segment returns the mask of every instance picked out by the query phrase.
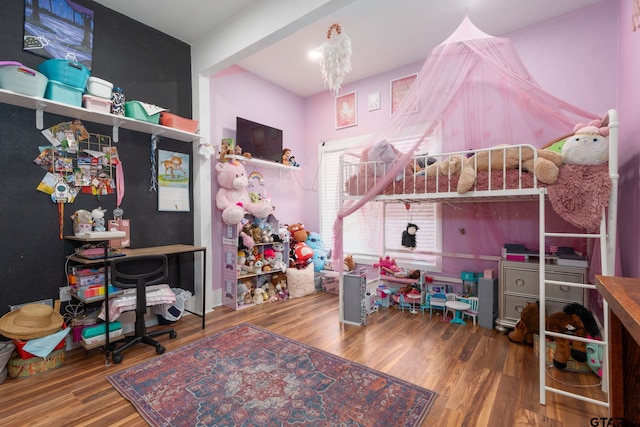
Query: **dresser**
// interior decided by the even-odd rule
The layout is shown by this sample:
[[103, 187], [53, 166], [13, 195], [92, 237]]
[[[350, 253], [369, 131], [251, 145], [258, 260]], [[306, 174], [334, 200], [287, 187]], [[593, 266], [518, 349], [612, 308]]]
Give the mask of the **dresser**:
[[[520, 318], [520, 313], [527, 303], [539, 301], [539, 264], [535, 262], [520, 262], [502, 260], [500, 264], [499, 287], [499, 314], [496, 323], [496, 330], [505, 333], [514, 328], [515, 324]], [[546, 314], [562, 311], [566, 303], [575, 302], [588, 306], [588, 290], [577, 287], [546, 284]], [[575, 283], [587, 283], [588, 275], [585, 267], [562, 266], [553, 264], [545, 264], [547, 280], [551, 280]]]

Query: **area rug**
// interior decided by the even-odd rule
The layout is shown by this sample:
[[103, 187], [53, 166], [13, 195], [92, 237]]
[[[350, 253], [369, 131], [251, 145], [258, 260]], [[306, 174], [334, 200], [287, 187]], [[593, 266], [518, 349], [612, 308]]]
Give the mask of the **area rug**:
[[436, 398], [436, 393], [250, 324], [241, 324], [176, 350], [108, 376], [108, 381], [127, 399], [131, 402], [146, 421], [154, 426], [420, 426]]

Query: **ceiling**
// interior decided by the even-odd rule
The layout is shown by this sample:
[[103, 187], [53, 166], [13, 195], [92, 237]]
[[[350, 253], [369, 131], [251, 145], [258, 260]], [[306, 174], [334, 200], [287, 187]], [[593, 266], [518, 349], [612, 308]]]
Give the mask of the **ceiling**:
[[[281, 34], [279, 40], [259, 52], [246, 55], [237, 65], [302, 97], [309, 96], [325, 90], [319, 64], [308, 59], [306, 52], [321, 45], [331, 23], [338, 22], [350, 38], [353, 52], [351, 59], [352, 70], [345, 76], [344, 85], [425, 59], [431, 49], [446, 39], [457, 27], [467, 13], [476, 26], [485, 33], [497, 36], [540, 22], [604, 0], [533, 0], [356, 0], [346, 6], [292, 34]], [[137, 0], [133, 1], [111, 0], [96, 0], [96, 2], [191, 45], [222, 25], [229, 25], [245, 10], [270, 0], [217, 0], [213, 1], [191, 0]]]

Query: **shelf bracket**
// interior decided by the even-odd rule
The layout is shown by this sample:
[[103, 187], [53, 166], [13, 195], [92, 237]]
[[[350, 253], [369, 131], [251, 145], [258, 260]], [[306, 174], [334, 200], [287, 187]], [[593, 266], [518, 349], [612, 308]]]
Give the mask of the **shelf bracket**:
[[38, 104], [36, 110], [36, 127], [38, 130], [42, 130], [44, 126], [43, 123], [43, 115], [46, 104]]
[[114, 123], [112, 130], [112, 138], [115, 144], [116, 143], [119, 141], [119, 130], [120, 126], [125, 122], [120, 122], [115, 124]]

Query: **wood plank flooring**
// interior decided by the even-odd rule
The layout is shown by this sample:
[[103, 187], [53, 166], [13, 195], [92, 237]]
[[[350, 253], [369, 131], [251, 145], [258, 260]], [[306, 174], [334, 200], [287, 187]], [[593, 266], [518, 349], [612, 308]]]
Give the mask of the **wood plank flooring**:
[[[609, 416], [605, 407], [547, 392], [547, 405], [539, 405], [538, 366], [532, 347], [510, 343], [505, 335], [468, 323], [463, 326], [441, 321], [441, 315], [414, 315], [391, 308], [383, 309], [369, 316], [367, 326], [343, 325], [338, 320], [338, 299], [336, 295], [321, 292], [311, 296], [235, 311], [222, 307], [207, 315], [206, 330], [201, 330], [201, 319], [195, 316], [185, 316], [174, 326], [179, 336], [172, 341], [166, 336], [159, 338], [169, 351], [240, 323], [248, 322], [434, 391], [439, 394], [423, 426], [589, 426], [591, 418]], [[0, 386], [0, 426], [142, 426], [147, 425], [131, 404], [110, 385], [105, 376], [157, 356], [153, 348], [145, 345], [139, 345], [125, 352], [123, 363], [106, 366], [100, 349], [89, 350], [77, 349], [67, 352], [64, 366], [48, 373], [28, 378], [7, 379]], [[592, 374], [580, 374], [548, 369], [548, 376], [558, 379], [561, 383], [550, 381], [556, 387], [577, 390], [563, 384], [578, 384], [582, 394], [598, 399], [602, 398], [598, 377]]]

